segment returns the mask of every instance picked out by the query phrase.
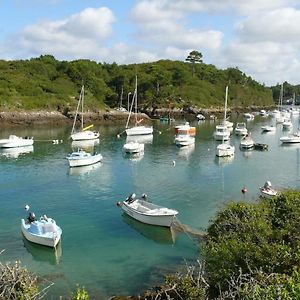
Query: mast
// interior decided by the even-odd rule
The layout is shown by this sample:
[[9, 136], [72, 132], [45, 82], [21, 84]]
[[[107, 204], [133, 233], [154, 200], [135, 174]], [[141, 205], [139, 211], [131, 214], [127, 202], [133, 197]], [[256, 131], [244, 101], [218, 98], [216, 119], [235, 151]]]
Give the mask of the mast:
[[134, 93], [133, 95], [131, 104], [128, 117], [127, 120], [125, 128], [127, 129], [129, 124], [130, 119], [133, 107], [134, 102], [135, 104], [135, 126], [137, 123], [137, 77], [136, 75], [136, 80]]
[[83, 100], [84, 88], [84, 84], [81, 89], [81, 90], [77, 106], [76, 112], [73, 123], [71, 134], [75, 133], [74, 132], [77, 118], [80, 105], [81, 102], [82, 104], [82, 114], [81, 118], [82, 122], [82, 129], [83, 127]]
[[135, 127], [138, 123], [137, 116], [138, 107], [137, 102], [137, 76], [136, 74], [135, 87]]
[[226, 123], [226, 119], [227, 105], [228, 91], [228, 86], [226, 86], [225, 97], [225, 104], [224, 119], [224, 126]]

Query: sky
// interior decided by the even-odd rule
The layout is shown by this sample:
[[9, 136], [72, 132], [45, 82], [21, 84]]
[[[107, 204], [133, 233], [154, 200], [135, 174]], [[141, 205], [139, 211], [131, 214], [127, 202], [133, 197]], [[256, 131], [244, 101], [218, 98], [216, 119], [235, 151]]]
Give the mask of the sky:
[[196, 50], [203, 54], [203, 63], [212, 64], [221, 69], [235, 67], [262, 84], [270, 86], [286, 81], [292, 84], [300, 84], [300, 0], [133, 0], [0, 0], [0, 59], [9, 60], [28, 59], [48, 54], [53, 56], [58, 60], [66, 60], [87, 59], [102, 63], [126, 64], [157, 61], [163, 59], [184, 61], [191, 51]]

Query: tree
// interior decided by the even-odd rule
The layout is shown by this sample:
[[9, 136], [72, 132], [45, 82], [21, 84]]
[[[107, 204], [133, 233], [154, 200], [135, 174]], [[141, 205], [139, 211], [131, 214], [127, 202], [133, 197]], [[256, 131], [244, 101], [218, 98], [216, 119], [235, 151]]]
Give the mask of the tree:
[[195, 64], [197, 63], [201, 63], [202, 61], [202, 54], [198, 51], [194, 50], [190, 52], [188, 56], [185, 60], [192, 63], [192, 74], [194, 77], [195, 69]]

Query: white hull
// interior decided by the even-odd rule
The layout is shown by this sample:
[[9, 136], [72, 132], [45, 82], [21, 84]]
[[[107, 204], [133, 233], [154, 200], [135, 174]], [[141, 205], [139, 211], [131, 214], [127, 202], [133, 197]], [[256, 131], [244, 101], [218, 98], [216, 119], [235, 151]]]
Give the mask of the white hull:
[[260, 187], [260, 192], [261, 196], [262, 196], [266, 198], [270, 199], [274, 197], [278, 194], [278, 192], [272, 189], [266, 189], [262, 187], [261, 189]]
[[138, 199], [131, 203], [128, 203], [125, 201], [122, 202], [121, 207], [128, 215], [137, 220], [143, 223], [160, 226], [170, 227], [173, 222], [175, 217], [178, 213], [177, 211], [163, 207]]
[[[74, 153], [73, 153], [69, 156], [67, 156], [67, 159], [70, 167], [78, 167], [91, 165], [101, 161], [103, 158], [101, 154], [97, 154], [91, 155], [89, 154], [85, 156], [73, 156]], [[81, 150], [79, 153], [82, 152]], [[75, 153], [77, 153], [76, 151]]]
[[261, 128], [263, 132], [275, 132], [276, 131], [276, 127], [272, 126], [262, 126]]
[[195, 143], [195, 138], [191, 136], [187, 135], [179, 135], [175, 137], [175, 143], [177, 146], [184, 147], [182, 146], [187, 146], [191, 145]]
[[59, 230], [56, 232], [52, 232], [37, 234], [30, 232], [29, 233], [30, 224], [26, 224], [24, 219], [22, 219], [21, 222], [21, 230], [25, 238], [29, 241], [38, 244], [50, 247], [56, 247], [56, 246], [59, 242], [60, 241], [62, 232], [60, 228], [57, 226]]
[[300, 143], [300, 135], [296, 135], [296, 134], [294, 135], [281, 137], [280, 139], [281, 143]]
[[14, 148], [28, 146], [32, 146], [34, 142], [35, 141], [31, 138], [26, 138], [18, 137], [14, 135], [10, 135], [8, 139], [4, 139], [0, 140], [0, 147], [5, 148]]
[[250, 149], [254, 147], [254, 142], [252, 138], [246, 136], [246, 137], [243, 138], [240, 143], [240, 148], [246, 149]]
[[125, 130], [127, 135], [129, 136], [136, 135], [148, 135], [153, 133], [153, 127], [151, 126], [134, 126], [136, 127], [129, 128]]
[[82, 131], [71, 134], [71, 137], [73, 141], [78, 141], [91, 140], [98, 139], [100, 135], [99, 132], [97, 132], [86, 130], [88, 131]]
[[224, 157], [233, 156], [235, 151], [235, 147], [228, 144], [223, 143], [223, 144], [218, 145], [216, 151], [216, 156], [220, 157]]
[[144, 152], [144, 144], [143, 144], [136, 142], [130, 142], [125, 144], [124, 143], [123, 150], [124, 152], [128, 154], [135, 154], [139, 153]]

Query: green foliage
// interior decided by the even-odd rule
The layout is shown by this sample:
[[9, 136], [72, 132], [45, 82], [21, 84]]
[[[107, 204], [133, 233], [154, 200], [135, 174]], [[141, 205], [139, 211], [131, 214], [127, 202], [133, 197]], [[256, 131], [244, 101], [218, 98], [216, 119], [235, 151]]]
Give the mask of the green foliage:
[[87, 292], [84, 287], [80, 288], [81, 287], [77, 286], [77, 289], [75, 293], [71, 295], [71, 296], [70, 300], [89, 300], [90, 298]]
[[162, 60], [155, 62], [129, 65], [103, 64], [83, 59], [69, 62], [63, 61], [57, 61], [52, 55], [45, 55], [28, 60], [10, 61], [0, 60], [0, 108], [4, 110], [12, 110], [43, 109], [52, 110], [68, 108], [75, 109], [81, 85], [85, 85], [86, 96], [85, 107], [94, 111], [109, 107], [118, 107], [120, 99], [121, 91], [123, 88], [124, 101], [129, 92], [133, 93], [135, 86], [135, 80], [136, 74], [138, 79], [138, 102], [140, 108], [153, 107], [168, 107], [170, 102], [175, 107], [181, 108], [187, 105], [201, 108], [218, 107], [223, 107], [225, 86], [229, 84], [229, 107], [258, 105], [256, 106], [273, 105], [271, 90], [259, 84], [236, 68], [230, 68], [226, 70], [219, 70], [215, 66], [202, 63], [202, 53], [193, 50], [187, 59], [193, 66], [193, 74], [190, 69], [190, 64], [178, 61]]
[[291, 276], [292, 269], [299, 265], [300, 251], [300, 227], [299, 223], [300, 215], [300, 193], [295, 191], [288, 191], [271, 200], [265, 200], [257, 204], [239, 203], [231, 203], [223, 211], [219, 212], [208, 229], [208, 239], [207, 244], [203, 246], [203, 254], [206, 261], [208, 274], [212, 289], [215, 293], [220, 288], [227, 291], [230, 280], [237, 277], [240, 273], [244, 274], [248, 274], [250, 270], [260, 270], [264, 273], [268, 274], [273, 273]]

